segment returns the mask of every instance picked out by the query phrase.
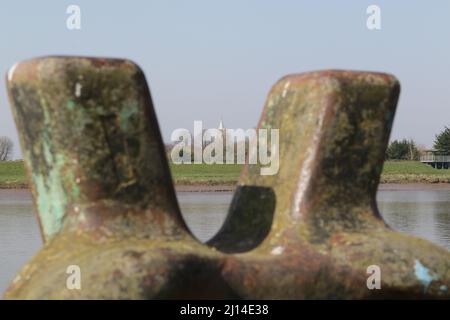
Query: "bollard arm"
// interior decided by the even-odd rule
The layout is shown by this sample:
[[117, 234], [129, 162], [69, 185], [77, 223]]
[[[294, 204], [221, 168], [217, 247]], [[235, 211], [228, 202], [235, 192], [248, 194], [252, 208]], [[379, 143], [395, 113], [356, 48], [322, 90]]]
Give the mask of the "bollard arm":
[[[438, 298], [450, 298], [450, 252], [427, 241], [393, 231], [383, 221], [376, 205], [375, 197], [401, 85], [394, 76], [380, 73], [327, 70], [284, 77], [272, 89], [267, 99], [258, 128], [279, 129], [279, 173], [274, 175], [261, 175], [261, 165], [246, 165], [239, 182], [239, 188], [233, 200], [245, 204], [259, 202], [259, 195], [239, 192], [248, 188], [268, 188], [273, 190], [275, 206], [270, 232], [264, 240], [252, 239], [259, 243], [245, 253], [239, 248], [250, 241], [245, 237], [237, 238], [230, 244], [224, 241], [211, 242], [217, 249], [230, 253], [222, 275], [243, 298], [287, 299]], [[232, 213], [215, 239], [224, 239], [231, 234], [254, 234], [255, 230], [264, 229], [266, 224], [255, 225], [250, 221], [263, 221], [259, 216], [267, 216], [267, 211], [252, 211], [253, 216]], [[381, 290], [371, 290], [367, 285], [373, 266], [380, 267]]]
[[[128, 60], [78, 57], [45, 57], [19, 63], [10, 70], [7, 77], [9, 95], [19, 134], [35, 206], [45, 246], [22, 269], [4, 295], [10, 299], [141, 299], [176, 297], [228, 297], [232, 293], [223, 281], [214, 286], [205, 285], [198, 289], [188, 283], [212, 283], [212, 279], [220, 278], [219, 263], [216, 252], [199, 243], [190, 233], [180, 213], [155, 113], [144, 74], [136, 64]], [[66, 272], [72, 265], [80, 269], [81, 289], [72, 291], [66, 283], [70, 277]]]

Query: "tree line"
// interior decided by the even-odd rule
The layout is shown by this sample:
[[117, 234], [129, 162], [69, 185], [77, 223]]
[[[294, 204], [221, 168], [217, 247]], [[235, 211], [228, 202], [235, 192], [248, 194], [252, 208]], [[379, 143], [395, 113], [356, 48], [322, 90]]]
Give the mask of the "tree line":
[[[421, 154], [425, 151], [424, 148], [418, 147], [414, 140], [410, 139], [405, 139], [401, 140], [395, 140], [390, 143], [386, 151], [386, 156], [385, 156], [387, 160], [419, 160]], [[444, 130], [437, 134], [434, 141], [433, 150], [441, 154], [450, 155], [450, 128], [445, 126]]]
[[[401, 140], [393, 140], [388, 146], [385, 157], [388, 160], [419, 160], [420, 156], [425, 150], [422, 148], [418, 147], [414, 140], [410, 139], [405, 139]], [[443, 131], [436, 135], [434, 142], [433, 149], [441, 154], [450, 155], [450, 127], [445, 127]], [[11, 139], [5, 136], [0, 136], [0, 161], [7, 161], [12, 159], [13, 155], [13, 143]], [[169, 153], [173, 145], [166, 145], [166, 152]]]
[[4, 161], [11, 160], [13, 155], [13, 143], [11, 139], [7, 137], [3, 136], [1, 136], [0, 139], [0, 161]]

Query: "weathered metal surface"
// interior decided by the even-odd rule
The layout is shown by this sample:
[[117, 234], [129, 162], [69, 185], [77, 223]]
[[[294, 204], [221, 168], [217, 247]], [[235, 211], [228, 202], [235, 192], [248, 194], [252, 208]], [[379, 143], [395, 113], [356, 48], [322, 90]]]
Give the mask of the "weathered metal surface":
[[[206, 297], [230, 297], [230, 292], [225, 283], [220, 284], [220, 260], [217, 253], [198, 242], [190, 234], [180, 214], [156, 118], [144, 76], [141, 70], [128, 60], [50, 57], [23, 62], [12, 68], [8, 76], [10, 99], [20, 136], [26, 167], [45, 244], [44, 248], [23, 268], [6, 293], [5, 298], [123, 298]], [[66, 270], [69, 265], [77, 265], [81, 268], [82, 290], [68, 290], [66, 286]]]
[[[21, 271], [5, 294], [6, 298], [273, 298], [394, 298], [450, 297], [450, 252], [427, 241], [392, 231], [383, 222], [376, 207], [375, 196], [400, 87], [394, 76], [363, 72], [327, 71], [285, 77], [276, 84], [269, 96], [258, 127], [280, 129], [280, 170], [276, 176], [261, 176], [258, 165], [249, 165], [244, 169], [227, 220], [220, 232], [206, 246], [193, 238], [180, 215], [155, 115], [144, 76], [137, 66], [126, 60], [49, 57], [20, 63], [8, 74], [8, 85], [45, 246]], [[78, 264], [82, 271], [82, 290], [66, 289], [66, 267]], [[381, 270], [381, 290], [368, 290], [366, 268], [377, 264]], [[426, 273], [417, 272], [418, 264]]]
[[[258, 128], [279, 128], [281, 137], [279, 146], [280, 168], [278, 174], [273, 176], [262, 176], [258, 165], [247, 166], [241, 176], [239, 186], [272, 188], [275, 194], [276, 206], [270, 233], [258, 246], [247, 252], [228, 256], [223, 273], [224, 278], [242, 298], [263, 298], [267, 299], [296, 298], [344, 299], [349, 298], [393, 298], [450, 297], [450, 252], [429, 242], [393, 231], [384, 223], [378, 211], [375, 197], [400, 88], [396, 79], [386, 74], [342, 71], [325, 71], [284, 77], [274, 86], [268, 98]], [[240, 252], [239, 238], [233, 236], [233, 231], [251, 223], [231, 214], [226, 224], [210, 244], [228, 252]], [[380, 266], [381, 273], [381, 290], [369, 290], [366, 285], [367, 268], [372, 265]], [[418, 263], [426, 268], [433, 280], [428, 284], [417, 272], [416, 267]], [[240, 200], [257, 206], [260, 201], [258, 195]], [[238, 190], [235, 198], [241, 198]]]

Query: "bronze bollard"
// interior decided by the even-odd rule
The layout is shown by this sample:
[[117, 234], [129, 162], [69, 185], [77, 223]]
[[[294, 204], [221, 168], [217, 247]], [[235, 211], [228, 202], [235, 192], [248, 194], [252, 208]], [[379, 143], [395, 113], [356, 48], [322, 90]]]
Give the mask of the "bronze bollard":
[[[180, 215], [155, 115], [144, 76], [136, 64], [123, 60], [63, 57], [49, 57], [23, 62], [12, 68], [8, 75], [8, 87], [45, 246], [20, 272], [4, 295], [11, 299], [78, 299], [233, 298], [450, 298], [450, 252], [427, 241], [392, 231], [383, 222], [376, 208], [375, 195], [400, 87], [394, 76], [375, 73], [339, 71], [326, 71], [286, 77], [277, 83], [270, 94], [258, 127], [280, 129], [280, 170], [276, 176], [260, 176], [258, 165], [249, 165], [244, 169], [227, 220], [219, 233], [206, 246], [193, 238]], [[83, 281], [81, 290], [69, 290], [66, 286], [68, 265], [79, 265]], [[381, 290], [369, 290], [366, 285], [367, 269], [372, 264], [381, 268]]]
[[[8, 88], [18, 129], [31, 188], [45, 246], [22, 270], [5, 294], [5, 298], [48, 299], [85, 298], [96, 299], [207, 298], [235, 297], [227, 285], [221, 281], [221, 262], [218, 253], [195, 240], [190, 234], [181, 216], [174, 190], [155, 113], [143, 73], [134, 63], [125, 60], [66, 57], [49, 57], [18, 63], [8, 74]], [[67, 269], [68, 265], [78, 265], [81, 271], [81, 290], [66, 289]]]
[[[232, 208], [257, 207], [258, 197], [243, 197], [240, 193], [249, 194], [248, 188], [273, 189], [276, 206], [272, 222], [269, 218], [261, 219], [262, 230], [271, 223], [271, 231], [260, 244], [247, 230], [254, 230], [251, 217], [239, 214], [239, 210], [231, 211], [219, 233], [210, 241], [210, 245], [229, 253], [243, 252], [229, 255], [222, 276], [241, 297], [258, 299], [303, 298], [333, 299], [364, 298], [450, 298], [450, 252], [427, 241], [391, 230], [383, 221], [378, 211], [375, 198], [400, 89], [399, 82], [388, 74], [331, 70], [288, 76], [280, 80], [271, 90], [259, 123], [259, 128], [280, 128], [280, 168], [277, 175], [261, 176], [257, 165], [247, 166], [241, 175]], [[368, 266], [377, 265], [381, 271], [381, 290], [368, 290], [366, 284]]]

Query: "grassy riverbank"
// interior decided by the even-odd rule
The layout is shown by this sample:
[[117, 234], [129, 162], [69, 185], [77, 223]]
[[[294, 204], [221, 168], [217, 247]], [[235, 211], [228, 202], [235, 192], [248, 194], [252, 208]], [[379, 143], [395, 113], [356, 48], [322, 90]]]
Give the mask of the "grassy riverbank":
[[[207, 186], [228, 185], [233, 185], [237, 182], [242, 166], [240, 165], [208, 165], [204, 164], [196, 165], [175, 165], [171, 164], [172, 175], [176, 184], [183, 185], [203, 185]], [[0, 189], [11, 188], [27, 188], [27, 181], [25, 173], [24, 166], [22, 161], [12, 161], [8, 162], [0, 162]]]
[[243, 165], [232, 164], [216, 165], [197, 164], [187, 165], [178, 165], [170, 164], [172, 176], [176, 184], [189, 185], [235, 185], [238, 179]]
[[[176, 185], [201, 185], [206, 186], [233, 185], [237, 182], [242, 166], [240, 165], [175, 165], [171, 164], [171, 170]], [[383, 183], [450, 183], [450, 170], [442, 170], [434, 169], [430, 166], [421, 163], [416, 161], [387, 161], [384, 166], [381, 181]], [[0, 188], [27, 188], [27, 182], [22, 161], [15, 161], [13, 162], [0, 162]]]
[[5, 162], [0, 162], [0, 188], [27, 188], [27, 181], [24, 168], [22, 161], [9, 161]]
[[450, 183], [450, 169], [435, 169], [430, 166], [417, 161], [387, 161], [384, 166], [381, 178], [381, 183]]

